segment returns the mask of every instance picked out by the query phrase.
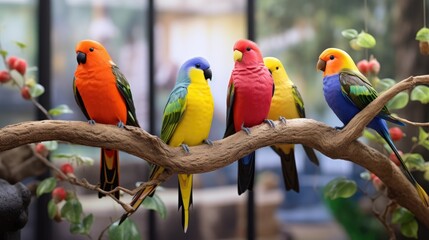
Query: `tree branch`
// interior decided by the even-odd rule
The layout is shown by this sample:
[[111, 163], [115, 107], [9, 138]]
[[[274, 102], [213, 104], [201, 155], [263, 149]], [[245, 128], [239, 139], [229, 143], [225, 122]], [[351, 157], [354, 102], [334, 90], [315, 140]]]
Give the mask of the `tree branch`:
[[6, 150], [29, 143], [52, 140], [60, 140], [76, 144], [116, 149], [123, 151], [164, 167], [172, 172], [183, 173], [199, 173], [212, 171], [227, 166], [242, 157], [259, 148], [277, 143], [285, 143], [302, 144], [313, 148], [334, 159], [345, 159], [360, 165], [377, 175], [389, 189], [389, 196], [402, 206], [408, 209], [424, 224], [429, 228], [429, 209], [424, 206], [411, 183], [405, 178], [400, 169], [385, 156], [376, 150], [355, 140], [361, 135], [364, 128], [369, 122], [380, 110], [385, 103], [399, 92], [413, 87], [418, 84], [429, 84], [429, 75], [411, 77], [397, 84], [371, 103], [368, 107], [360, 112], [342, 131], [338, 131], [320, 122], [310, 119], [289, 119], [286, 124], [276, 121], [276, 127], [272, 128], [265, 124], [251, 128], [251, 135], [246, 134], [241, 131], [225, 139], [214, 141], [213, 146], [203, 145], [191, 147], [191, 154], [184, 153], [181, 148], [172, 148], [163, 143], [161, 139], [135, 127], [127, 126], [121, 130], [115, 126], [99, 124], [91, 125], [85, 122], [51, 120], [27, 122], [6, 126], [0, 130], [0, 151]]

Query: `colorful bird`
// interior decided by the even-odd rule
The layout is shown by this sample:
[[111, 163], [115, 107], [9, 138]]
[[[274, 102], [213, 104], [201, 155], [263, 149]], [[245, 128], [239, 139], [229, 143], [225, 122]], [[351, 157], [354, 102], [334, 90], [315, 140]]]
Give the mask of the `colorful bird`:
[[[186, 152], [190, 152], [188, 146], [193, 146], [205, 143], [212, 144], [208, 138], [212, 121], [214, 109], [214, 103], [210, 88], [207, 80], [212, 78], [212, 74], [209, 63], [204, 58], [199, 57], [188, 60], [184, 63], [179, 71], [175, 86], [170, 94], [166, 105], [164, 111], [161, 133], [161, 139], [167, 144], [173, 147], [181, 146]], [[192, 186], [193, 178], [192, 174], [178, 174], [179, 188], [179, 209], [182, 208], [182, 225], [185, 233], [187, 231], [189, 223], [189, 208], [192, 203]], [[153, 194], [157, 185], [150, 185], [138, 192], [134, 197], [130, 205], [136, 210], [147, 196]], [[165, 171], [163, 167], [153, 165], [149, 181], [156, 179]], [[121, 218], [120, 223], [124, 221], [131, 213], [126, 213]]]
[[[371, 102], [377, 98], [378, 94], [367, 79], [359, 71], [353, 60], [345, 51], [334, 48], [328, 48], [322, 52], [317, 63], [317, 68], [323, 72], [323, 88], [325, 99], [329, 106], [343, 123], [348, 124], [351, 119]], [[385, 119], [386, 120], [396, 124], [405, 125], [391, 116], [385, 105], [380, 112], [367, 126], [375, 130], [387, 143], [400, 161], [402, 169], [409, 180], [415, 187], [421, 199], [426, 206], [429, 206], [429, 198], [425, 191], [417, 182], [406, 166], [391, 139]]]
[[[304, 102], [297, 88], [289, 78], [285, 68], [279, 59], [272, 57], [264, 57], [264, 64], [269, 70], [274, 81], [275, 89], [274, 94], [272, 98], [270, 110], [268, 116], [269, 119], [279, 119], [283, 122], [286, 122], [286, 119], [301, 118], [305, 118]], [[280, 156], [284, 183], [287, 190], [293, 189], [294, 191], [299, 192], [299, 183], [295, 160], [294, 149], [294, 144], [277, 144], [270, 147]], [[304, 149], [308, 157], [314, 164], [319, 165], [319, 161], [313, 149], [303, 146]]]
[[[249, 40], [242, 39], [237, 41], [233, 48], [235, 65], [230, 78], [227, 95], [227, 124], [224, 138], [229, 136], [243, 129], [247, 134], [251, 134], [249, 128], [265, 122], [269, 123], [274, 128], [274, 123], [266, 118], [268, 114], [274, 89], [273, 80], [270, 73], [264, 64], [261, 52], [256, 43]], [[255, 152], [252, 153], [242, 158], [238, 161], [238, 194], [240, 195], [247, 190], [253, 190], [255, 166]]]
[[[139, 127], [135, 113], [135, 109], [129, 84], [124, 76], [112, 60], [107, 51], [100, 43], [92, 40], [83, 40], [77, 44], [76, 48], [77, 60], [78, 64], [74, 76], [73, 87], [75, 100], [90, 124], [98, 123], [116, 125], [123, 128], [124, 124]], [[108, 191], [115, 189], [119, 184], [119, 158], [117, 150], [103, 148], [101, 151], [100, 180], [101, 189]], [[119, 191], [114, 194], [117, 199], [119, 199]], [[100, 199], [105, 194], [99, 193]]]

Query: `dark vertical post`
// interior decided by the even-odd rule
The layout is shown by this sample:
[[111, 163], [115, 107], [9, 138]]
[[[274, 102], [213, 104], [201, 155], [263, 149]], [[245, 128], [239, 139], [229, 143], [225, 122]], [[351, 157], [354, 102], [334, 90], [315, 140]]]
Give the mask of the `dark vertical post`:
[[[38, 77], [39, 83], [45, 87], [45, 93], [38, 98], [39, 103], [47, 109], [50, 109], [51, 105], [51, 96], [50, 98], [51, 82], [51, 0], [38, 0], [38, 9], [37, 13], [38, 27], [38, 48], [37, 55]], [[52, 220], [49, 219], [47, 212], [47, 204], [49, 200], [49, 195], [45, 194], [36, 200], [36, 220], [37, 218], [35, 229], [36, 234], [35, 238], [37, 239], [52, 240]], [[46, 116], [37, 109], [36, 118], [38, 120], [46, 119]], [[49, 172], [47, 172], [39, 178], [43, 179], [49, 176]]]
[[[149, 104], [149, 131], [152, 135], [156, 132], [155, 115], [155, 85], [154, 81], [155, 71], [155, 60], [154, 51], [155, 47], [154, 45], [155, 41], [154, 37], [155, 11], [154, 0], [148, 0], [147, 16], [148, 16], [147, 26], [148, 56], [148, 69], [149, 91], [149, 100], [148, 98]], [[155, 211], [149, 209], [148, 216], [148, 239], [157, 239], [156, 234], [156, 220]]]
[[[256, 233], [255, 214], [255, 209], [254, 192], [252, 191], [247, 191], [248, 196], [247, 209], [247, 239], [250, 240], [254, 240], [255, 238]], [[247, 0], [247, 38], [253, 41], [255, 41], [256, 37], [255, 30], [255, 0]]]

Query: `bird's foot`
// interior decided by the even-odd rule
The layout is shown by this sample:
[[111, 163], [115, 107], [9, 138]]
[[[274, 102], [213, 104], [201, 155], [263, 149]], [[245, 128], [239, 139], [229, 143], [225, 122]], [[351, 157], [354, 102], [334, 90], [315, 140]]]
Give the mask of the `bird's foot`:
[[190, 154], [190, 150], [188, 145], [186, 144], [181, 144], [182, 149], [184, 150], [186, 154]]
[[95, 120], [91, 119], [87, 121], [89, 122], [88, 123], [91, 125], [95, 125], [96, 124]]
[[281, 116], [280, 115], [279, 120], [284, 124], [286, 124], [287, 121], [285, 117]]
[[341, 130], [346, 126], [338, 127], [340, 126], [336, 126], [335, 129], [337, 130]]
[[273, 121], [269, 119], [264, 119], [264, 123], [268, 123], [266, 124], [270, 125], [271, 128], [275, 128], [275, 125]]
[[208, 139], [204, 139], [203, 142], [205, 144], [210, 145], [208, 146], [213, 146], [213, 142], [212, 141]]
[[250, 135], [251, 133], [250, 128], [245, 127], [244, 124], [242, 124], [241, 129], [245, 132], [246, 132], [247, 135]]
[[117, 127], [120, 128], [124, 128], [125, 126], [125, 124], [121, 121], [120, 120], [117, 124]]

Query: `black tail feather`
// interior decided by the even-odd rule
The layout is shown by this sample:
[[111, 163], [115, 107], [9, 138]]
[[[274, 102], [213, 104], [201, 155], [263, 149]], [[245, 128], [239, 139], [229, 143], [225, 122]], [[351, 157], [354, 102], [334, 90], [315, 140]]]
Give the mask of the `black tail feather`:
[[238, 194], [240, 195], [246, 191], [247, 190], [253, 191], [254, 180], [255, 166], [255, 152], [253, 152], [238, 161]]
[[292, 148], [289, 154], [284, 153], [281, 149], [275, 147], [271, 147], [280, 157], [281, 158], [281, 162], [283, 178], [285, 187], [287, 191], [291, 190], [291, 189], [298, 193], [300, 189], [299, 184], [298, 174], [297, 171], [295, 158], [294, 154], [294, 150]]

